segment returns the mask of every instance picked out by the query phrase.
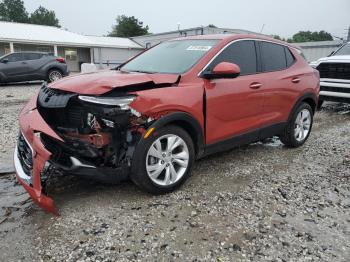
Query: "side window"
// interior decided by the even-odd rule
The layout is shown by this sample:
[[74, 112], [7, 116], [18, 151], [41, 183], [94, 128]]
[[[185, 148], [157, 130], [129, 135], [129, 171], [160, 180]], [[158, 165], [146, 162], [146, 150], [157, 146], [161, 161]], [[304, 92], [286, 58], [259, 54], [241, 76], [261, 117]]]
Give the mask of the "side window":
[[285, 47], [281, 45], [267, 42], [260, 42], [261, 44], [261, 55], [263, 66], [263, 71], [266, 72], [277, 71], [285, 69], [287, 66], [286, 56], [285, 53]]
[[294, 65], [295, 59], [293, 55], [289, 49], [290, 48], [285, 47], [285, 51], [286, 59], [287, 67], [290, 67], [293, 63]]
[[11, 54], [6, 57], [7, 58], [9, 62], [14, 62], [23, 61], [23, 54], [19, 53], [13, 53], [15, 54]]
[[221, 62], [228, 62], [237, 64], [241, 70], [241, 75], [255, 74], [257, 71], [257, 58], [256, 53], [255, 42], [250, 40], [245, 40], [243, 41], [239, 41], [234, 43], [229, 46], [221, 53], [215, 59], [209, 67], [209, 70], [212, 70], [215, 66]]
[[42, 56], [42, 54], [36, 53], [26, 53], [22, 54], [24, 55], [24, 60], [36, 60], [41, 58]]

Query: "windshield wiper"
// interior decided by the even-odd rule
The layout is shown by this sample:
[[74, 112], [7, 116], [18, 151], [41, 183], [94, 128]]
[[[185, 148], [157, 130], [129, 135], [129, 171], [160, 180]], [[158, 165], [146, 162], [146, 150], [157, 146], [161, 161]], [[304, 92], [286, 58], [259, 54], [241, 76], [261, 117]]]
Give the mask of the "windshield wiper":
[[154, 74], [158, 72], [145, 71], [139, 70], [131, 70], [133, 71], [128, 71], [131, 72], [143, 73], [150, 74]]

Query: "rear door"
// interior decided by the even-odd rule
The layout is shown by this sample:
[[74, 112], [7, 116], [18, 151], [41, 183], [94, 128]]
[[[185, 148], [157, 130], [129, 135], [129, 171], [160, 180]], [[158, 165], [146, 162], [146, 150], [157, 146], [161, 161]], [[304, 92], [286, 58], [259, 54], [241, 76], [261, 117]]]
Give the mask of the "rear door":
[[[261, 114], [264, 95], [260, 88], [260, 77], [257, 73], [259, 70], [259, 63], [257, 55], [257, 47], [255, 41], [251, 40], [240, 40], [233, 43], [222, 51], [213, 61], [206, 70], [211, 71], [219, 62], [229, 62], [237, 64], [241, 70], [241, 75], [233, 79], [214, 79], [206, 81], [206, 140], [207, 144], [211, 144], [257, 130], [261, 124]], [[254, 140], [256, 137], [250, 137]]]
[[47, 59], [44, 59], [44, 54], [40, 53], [25, 53], [23, 54], [25, 62], [27, 65], [27, 69], [25, 76], [26, 80], [35, 80], [40, 79], [40, 69], [47, 63]]
[[261, 57], [262, 67], [261, 77], [262, 89], [265, 95], [261, 116], [265, 126], [281, 123], [287, 121], [292, 107], [295, 102], [296, 97], [300, 94], [299, 86], [302, 82], [302, 75], [299, 70], [294, 70], [293, 66], [295, 65], [296, 60], [288, 47], [275, 43], [263, 41], [259, 41]]

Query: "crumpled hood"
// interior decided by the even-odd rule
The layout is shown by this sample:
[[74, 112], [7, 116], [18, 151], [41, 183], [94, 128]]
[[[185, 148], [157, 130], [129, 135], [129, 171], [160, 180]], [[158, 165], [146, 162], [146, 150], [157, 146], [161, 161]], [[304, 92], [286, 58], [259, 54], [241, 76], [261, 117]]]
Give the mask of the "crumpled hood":
[[156, 87], [156, 85], [173, 84], [178, 81], [179, 75], [169, 74], [156, 74], [134, 73], [128, 73], [122, 72], [115, 70], [106, 70], [93, 73], [81, 74], [64, 78], [58, 81], [51, 84], [50, 87], [61, 90], [80, 94], [89, 95], [100, 95], [108, 92], [116, 88], [126, 87], [131, 86], [139, 85], [149, 83], [153, 83]]

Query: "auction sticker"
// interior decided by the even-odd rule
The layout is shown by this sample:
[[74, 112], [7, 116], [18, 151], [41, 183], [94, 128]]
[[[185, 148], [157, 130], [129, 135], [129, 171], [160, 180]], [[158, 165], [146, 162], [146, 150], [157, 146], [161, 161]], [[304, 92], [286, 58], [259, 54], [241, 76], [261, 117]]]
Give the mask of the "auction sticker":
[[185, 50], [192, 51], [208, 51], [213, 47], [211, 46], [190, 46]]

